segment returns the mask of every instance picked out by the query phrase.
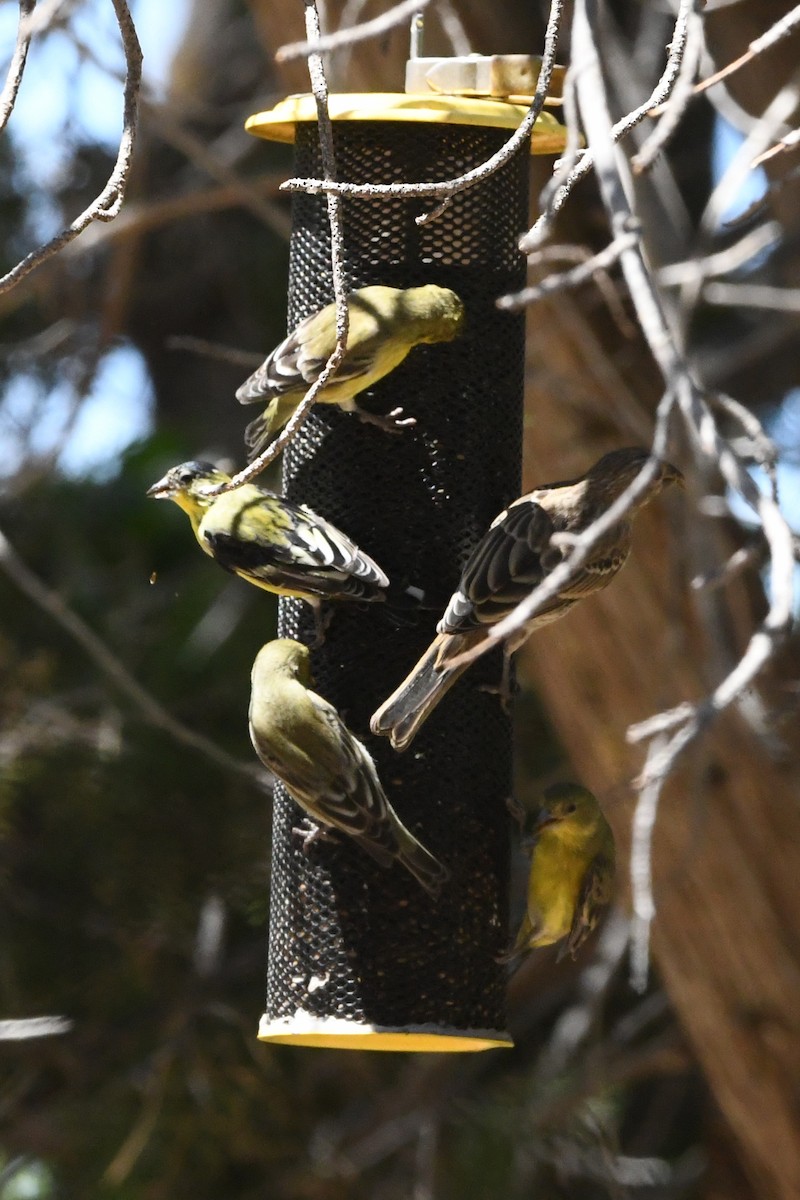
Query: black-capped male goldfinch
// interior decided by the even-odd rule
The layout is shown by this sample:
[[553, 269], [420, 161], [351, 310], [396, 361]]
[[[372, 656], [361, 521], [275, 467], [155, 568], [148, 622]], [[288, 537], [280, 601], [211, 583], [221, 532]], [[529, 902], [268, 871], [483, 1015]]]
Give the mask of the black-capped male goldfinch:
[[323, 600], [383, 601], [389, 581], [382, 569], [341, 531], [309, 509], [249, 483], [223, 493], [213, 494], [213, 490], [231, 477], [210, 463], [194, 461], [175, 466], [146, 492], [148, 496], [173, 500], [189, 517], [195, 536], [202, 549], [224, 568], [256, 586], [278, 594], [303, 598], [314, 608], [320, 632], [319, 611]]
[[[458, 586], [438, 624], [436, 638], [408, 676], [371, 717], [372, 732], [389, 736], [395, 749], [405, 749], [436, 705], [469, 664], [452, 664], [452, 660], [487, 639], [489, 628], [510, 613], [569, 553], [569, 548], [553, 540], [555, 534], [580, 534], [624, 492], [648, 461], [648, 450], [627, 447], [604, 455], [583, 477], [541, 486], [514, 502], [496, 518], [467, 561]], [[588, 558], [571, 580], [504, 645], [507, 658], [537, 629], [562, 617], [579, 601], [608, 586], [627, 560], [631, 547], [632, 525], [635, 514], [667, 485], [683, 479], [681, 472], [669, 463], [659, 461], [654, 478], [634, 502], [625, 517], [595, 543]]]
[[[399, 861], [431, 895], [437, 895], [449, 873], [402, 824], [383, 791], [373, 760], [330, 703], [311, 690], [309, 649], [293, 639], [277, 639], [262, 646], [252, 668], [249, 716], [251, 740], [260, 759], [281, 781], [289, 794], [321, 830], [334, 829], [349, 835], [383, 867]], [[319, 834], [319, 828], [308, 834], [302, 832], [305, 842]]]
[[[352, 292], [347, 299], [349, 322], [346, 353], [339, 369], [317, 397], [317, 402], [337, 404], [346, 411], [358, 412], [361, 419], [392, 430], [414, 423], [413, 418], [402, 420], [400, 408], [383, 418], [359, 408], [355, 397], [395, 369], [418, 344], [450, 341], [460, 333], [464, 318], [464, 305], [452, 290], [431, 284], [407, 289], [371, 285]], [[333, 302], [304, 320], [268, 357], [235, 393], [241, 404], [267, 403], [264, 413], [246, 427], [245, 438], [251, 460], [261, 453], [289, 420], [333, 353], [336, 343], [336, 307]]]
[[502, 961], [513, 961], [530, 949], [566, 940], [558, 958], [568, 953], [574, 958], [578, 949], [595, 927], [603, 910], [612, 898], [615, 873], [615, 845], [612, 831], [594, 794], [574, 782], [554, 785], [545, 791], [543, 807], [536, 817], [527, 846], [532, 849], [525, 915], [515, 939]]

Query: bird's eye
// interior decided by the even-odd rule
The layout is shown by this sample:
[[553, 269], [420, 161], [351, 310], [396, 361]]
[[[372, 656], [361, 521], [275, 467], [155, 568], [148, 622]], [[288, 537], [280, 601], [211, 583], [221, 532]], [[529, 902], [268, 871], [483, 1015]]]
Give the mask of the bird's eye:
[[569, 815], [575, 812], [577, 807], [576, 803], [571, 803], [565, 806], [564, 811], [565, 815]]
[[179, 481], [181, 485], [187, 485], [191, 483], [194, 477], [191, 471], [186, 470], [182, 472], [179, 477]]

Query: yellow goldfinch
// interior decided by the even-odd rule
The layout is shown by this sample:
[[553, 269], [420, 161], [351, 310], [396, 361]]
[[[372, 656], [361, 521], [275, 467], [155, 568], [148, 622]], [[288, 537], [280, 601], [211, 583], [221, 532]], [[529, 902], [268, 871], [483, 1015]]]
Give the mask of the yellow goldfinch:
[[568, 939], [558, 957], [568, 953], [574, 958], [579, 947], [595, 927], [602, 910], [612, 899], [615, 871], [615, 846], [612, 832], [594, 795], [574, 782], [552, 786], [544, 794], [545, 806], [538, 815], [534, 827], [526, 909], [521, 926], [514, 941], [501, 961], [512, 961], [530, 949]]
[[[310, 656], [308, 648], [292, 639], [278, 639], [264, 645], [254, 661], [249, 716], [251, 740], [260, 759], [283, 783], [290, 795], [319, 826], [336, 829], [350, 836], [381, 865], [388, 866], [397, 860], [435, 897], [449, 873], [403, 825], [385, 796], [372, 758], [329, 702], [310, 690]], [[319, 827], [308, 834], [300, 830], [306, 844], [320, 833]]]
[[322, 599], [372, 601], [383, 600], [390, 581], [378, 565], [335, 526], [306, 508], [250, 483], [217, 495], [211, 494], [216, 486], [229, 481], [230, 477], [210, 463], [193, 461], [176, 466], [146, 492], [149, 497], [171, 499], [188, 514], [195, 536], [202, 549], [225, 569], [259, 587], [278, 594], [302, 597], [314, 608], [319, 631], [319, 611]]
[[[464, 320], [464, 306], [453, 291], [433, 284], [406, 289], [383, 286], [363, 287], [348, 296], [349, 325], [346, 355], [336, 374], [318, 396], [318, 402], [337, 404], [345, 410], [359, 413], [361, 419], [391, 430], [414, 422], [413, 418], [400, 420], [401, 408], [383, 418], [359, 408], [355, 397], [395, 369], [417, 344], [450, 341], [458, 335]], [[285, 425], [326, 364], [336, 345], [336, 307], [333, 303], [305, 319], [268, 357], [235, 393], [241, 404], [269, 401], [264, 413], [246, 427], [245, 438], [250, 460], [256, 457]]]
[[[559, 533], [580, 534], [631, 484], [650, 456], [645, 449], [625, 448], [606, 454], [581, 478], [541, 486], [516, 501], [497, 517], [468, 559], [459, 583], [437, 628], [437, 637], [404, 681], [371, 717], [372, 732], [389, 736], [395, 749], [404, 750], [438, 702], [469, 664], [450, 665], [452, 660], [487, 638], [487, 629], [507, 615], [570, 553], [551, 541]], [[625, 563], [631, 548], [632, 523], [637, 511], [657, 495], [665, 485], [683, 480], [680, 470], [663, 461], [647, 489], [636, 499], [626, 517], [594, 544], [590, 556], [569, 583], [504, 646], [507, 658], [537, 629], [565, 615], [576, 602], [606, 587]]]

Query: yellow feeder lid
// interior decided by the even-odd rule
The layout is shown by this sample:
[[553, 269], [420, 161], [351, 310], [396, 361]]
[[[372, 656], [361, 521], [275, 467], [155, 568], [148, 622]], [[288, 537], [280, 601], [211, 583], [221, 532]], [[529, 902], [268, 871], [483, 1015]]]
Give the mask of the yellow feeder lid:
[[[527, 113], [531, 97], [513, 97], [510, 101], [470, 96], [394, 93], [330, 94], [328, 105], [331, 120], [406, 122], [420, 122], [493, 127], [512, 131], [518, 127]], [[245, 123], [245, 129], [256, 136], [275, 141], [294, 143], [296, 123], [316, 121], [317, 111], [313, 94], [294, 94], [281, 101], [272, 109], [251, 115]], [[567, 129], [549, 113], [543, 111], [536, 120], [531, 141], [531, 153], [536, 154], [557, 154], [565, 148]]]

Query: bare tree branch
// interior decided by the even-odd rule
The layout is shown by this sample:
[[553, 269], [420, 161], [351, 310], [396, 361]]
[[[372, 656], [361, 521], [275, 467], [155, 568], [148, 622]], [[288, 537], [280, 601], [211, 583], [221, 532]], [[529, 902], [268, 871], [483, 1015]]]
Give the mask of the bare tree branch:
[[[336, 345], [324, 368], [310, 388], [279, 436], [251, 463], [216, 491], [227, 491], [239, 486], [258, 474], [281, 453], [285, 446], [292, 440], [307, 418], [319, 394], [341, 366], [346, 353], [349, 322], [346, 285], [344, 275], [344, 254], [340, 196], [329, 193], [326, 198], [331, 238], [331, 263], [336, 314]], [[328, 109], [328, 89], [322, 57], [319, 53], [311, 53], [308, 59], [311, 84], [316, 103], [321, 160], [326, 181], [335, 181], [336, 168], [331, 121]], [[314, 0], [304, 0], [306, 7], [306, 27], [309, 40], [320, 41], [319, 17]]]
[[[620, 127], [612, 125], [598, 51], [601, 33], [597, 0], [576, 0], [572, 37], [572, 71], [583, 125], [611, 228], [612, 241], [606, 253], [620, 262], [642, 330], [664, 379], [665, 390], [657, 411], [651, 458], [624, 494], [583, 533], [569, 539], [570, 553], [513, 612], [488, 630], [484, 641], [452, 662], [468, 663], [518, 631], [569, 583], [599, 537], [622, 518], [652, 477], [656, 459], [665, 456], [670, 417], [680, 411], [698, 456], [718, 465], [728, 485], [736, 490], [756, 511], [769, 548], [771, 603], [766, 619], [752, 636], [745, 653], [707, 699], [695, 705], [682, 705], [633, 729], [631, 736], [653, 738], [639, 783], [640, 794], [634, 818], [631, 870], [634, 907], [633, 981], [641, 989], [646, 981], [650, 925], [655, 911], [651, 886], [651, 840], [661, 790], [677, 759], [707, 724], [726, 707], [739, 699], [769, 658], [791, 624], [793, 595], [793, 538], [774, 496], [760, 493], [732, 445], [720, 436], [709, 403], [715, 402], [742, 423], [742, 408], [728, 397], [705, 398], [682, 353], [643, 252], [640, 224], [632, 208], [633, 189], [629, 166], [615, 147]], [[752, 451], [771, 471], [774, 467], [774, 448], [749, 413]], [[539, 294], [581, 278], [589, 264], [539, 285]], [[770, 105], [772, 120], [788, 106], [788, 95]], [[671, 69], [679, 74], [686, 42], [684, 38]], [[675, 104], [682, 106], [686, 97], [678, 94]]]
[[19, 0], [20, 10], [16, 42], [3, 91], [0, 97], [0, 133], [4, 130], [13, 110], [24, 73], [31, 36], [29, 17], [34, 8], [35, 0]]
[[163, 105], [145, 100], [147, 111], [162, 138], [177, 149], [224, 188], [233, 192], [242, 206], [250, 211], [282, 239], [288, 241], [292, 229], [288, 213], [283, 208], [262, 195], [255, 181], [243, 177], [211, 150], [205, 141], [190, 131]]
[[692, 12], [689, 17], [685, 43], [676, 79], [669, 100], [659, 121], [631, 162], [634, 173], [639, 174], [650, 168], [674, 135], [692, 99], [694, 78], [698, 70], [703, 48], [703, 31], [701, 18], [698, 13]]
[[779, 243], [782, 233], [780, 225], [776, 222], [769, 222], [754, 229], [727, 248], [704, 257], [694, 257], [682, 262], [672, 263], [659, 269], [655, 278], [661, 287], [696, 285], [711, 277], [727, 274], [743, 266], [763, 252]]
[[123, 111], [123, 129], [115, 165], [103, 190], [90, 205], [64, 230], [48, 242], [29, 254], [0, 280], [0, 296], [43, 262], [59, 252], [94, 221], [111, 221], [117, 216], [123, 202], [131, 167], [133, 147], [137, 129], [139, 95], [141, 80], [142, 53], [126, 0], [112, 0], [122, 40], [126, 63]]
[[709, 303], [724, 306], [755, 308], [786, 312], [800, 312], [800, 288], [784, 288], [775, 286], [743, 283], [730, 283], [708, 282], [703, 285], [702, 292], [703, 298]]
[[262, 768], [242, 762], [174, 719], [137, 681], [87, 624], [67, 606], [57, 593], [47, 588], [19, 557], [5, 536], [0, 531], [0, 567], [19, 589], [54, 620], [83, 648], [95, 665], [126, 697], [149, 724], [166, 733], [177, 742], [199, 753], [219, 767], [242, 776], [263, 791], [271, 791], [269, 778]]
[[[694, 0], [681, 0], [668, 52], [667, 62], [663, 73], [647, 101], [613, 125], [612, 135], [615, 142], [622, 140], [626, 135], [651, 113], [652, 109], [670, 97], [677, 80], [684, 54], [690, 23], [694, 9]], [[548, 204], [543, 207], [541, 214], [530, 230], [520, 241], [520, 248], [526, 252], [535, 248], [548, 234], [553, 218], [561, 209], [576, 185], [593, 168], [592, 150], [588, 147], [579, 161], [556, 190]]]
[[308, 41], [287, 44], [279, 48], [274, 57], [279, 64], [303, 57], [308, 58], [373, 38], [381, 36], [397, 26], [411, 19], [415, 13], [424, 10], [432, 0], [403, 0], [387, 12], [373, 19], [349, 28], [342, 28], [333, 33], [321, 36], [315, 41], [309, 34]]
[[[419, 197], [433, 197], [446, 199], [479, 183], [499, 169], [526, 144], [546, 99], [557, 51], [558, 37], [564, 0], [552, 0], [540, 72], [535, 93], [527, 114], [517, 129], [500, 150], [477, 167], [451, 180], [428, 183], [371, 184], [341, 183], [325, 180], [291, 178], [282, 185], [282, 191], [303, 191], [313, 194], [323, 193], [377, 200], [384, 196], [408, 198]], [[416, 220], [423, 223], [427, 217], [423, 215]]]
[[774, 156], [794, 147], [800, 142], [800, 129], [795, 129], [786, 135], [777, 143], [757, 156], [753, 161], [751, 165], [755, 168], [770, 160]]
[[62, 1016], [46, 1016], [42, 1017], [0, 1020], [0, 1041], [17, 1041], [65, 1034], [70, 1031], [73, 1025], [72, 1020]]
[[[794, 560], [791, 531], [773, 498], [760, 493], [737, 455], [721, 437], [709, 407], [694, 380], [673, 336], [652, 276], [645, 263], [640, 246], [623, 252], [620, 260], [644, 334], [668, 387], [659, 409], [654, 442], [665, 437], [665, 415], [671, 408], [670, 397], [677, 403], [699, 453], [718, 465], [727, 481], [757, 512], [770, 548], [771, 603], [766, 619], [753, 635], [741, 660], [706, 701], [693, 707], [689, 715], [681, 705], [682, 723], [668, 740], [651, 745], [640, 783], [640, 794], [635, 815], [631, 868], [635, 920], [633, 931], [633, 982], [641, 989], [646, 981], [650, 925], [654, 911], [650, 873], [651, 838], [661, 791], [673, 764], [706, 724], [740, 695], [768, 660], [792, 622]], [[614, 235], [629, 227], [632, 213], [628, 196], [632, 194], [629, 179], [623, 182], [624, 161], [613, 147], [613, 131], [597, 49], [598, 37], [597, 0], [576, 0], [573, 28], [573, 62], [576, 73], [579, 102], [588, 142], [594, 152], [601, 193]]]
[[792, 33], [800, 23], [800, 4], [780, 19], [764, 34], [752, 42], [744, 53], [725, 67], [696, 85], [695, 92], [700, 93], [720, 82], [737, 71], [760, 54], [770, 49]]
[[[519, 292], [498, 298], [496, 305], [501, 310], [514, 311], [531, 304], [557, 291], [577, 287], [592, 280], [599, 282], [598, 277], [604, 277], [608, 281], [607, 271], [619, 258], [623, 251], [635, 243], [637, 235], [631, 232], [622, 235], [598, 253], [591, 256], [577, 247], [570, 248], [573, 254], [582, 258], [580, 264], [571, 270], [549, 276], [539, 283], [527, 287]], [[541, 251], [537, 251], [530, 257], [535, 258], [541, 255]]]

